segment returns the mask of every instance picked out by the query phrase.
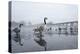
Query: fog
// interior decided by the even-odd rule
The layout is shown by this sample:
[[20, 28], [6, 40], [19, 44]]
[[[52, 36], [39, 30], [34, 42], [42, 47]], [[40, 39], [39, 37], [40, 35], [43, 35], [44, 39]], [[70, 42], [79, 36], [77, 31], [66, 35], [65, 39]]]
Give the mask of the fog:
[[48, 18], [47, 22], [60, 23], [61, 22], [74, 21], [78, 19], [78, 13], [77, 15], [78, 9], [77, 5], [71, 5], [65, 4], [61, 4], [47, 3], [31, 2], [26, 2], [22, 1], [24, 2], [20, 1], [22, 2], [18, 1], [19, 2], [15, 1], [13, 2], [12, 3], [12, 21], [18, 21], [16, 22], [25, 21], [27, 23], [28, 22], [32, 22], [32, 24], [40, 23], [44, 23], [43, 22], [44, 17], [47, 17]]

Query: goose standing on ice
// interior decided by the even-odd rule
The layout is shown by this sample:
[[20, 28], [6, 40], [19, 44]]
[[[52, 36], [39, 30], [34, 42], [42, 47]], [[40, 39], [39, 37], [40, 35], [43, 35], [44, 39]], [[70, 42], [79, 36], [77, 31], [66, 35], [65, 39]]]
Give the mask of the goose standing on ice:
[[42, 38], [43, 36], [42, 32], [43, 32], [46, 26], [46, 22], [47, 18], [46, 16], [44, 19], [44, 25], [42, 26], [43, 25], [39, 26], [39, 28], [34, 29], [35, 35], [38, 31], [38, 34], [34, 36], [38, 39], [33, 38], [35, 39], [33, 40], [41, 46], [44, 47], [45, 52], [47, 49], [47, 42]]

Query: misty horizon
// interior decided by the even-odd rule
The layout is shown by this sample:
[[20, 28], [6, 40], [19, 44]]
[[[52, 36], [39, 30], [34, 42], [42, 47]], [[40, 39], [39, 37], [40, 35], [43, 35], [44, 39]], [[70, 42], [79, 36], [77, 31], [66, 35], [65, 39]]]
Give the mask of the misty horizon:
[[12, 21], [20, 22], [21, 21], [25, 21], [26, 23], [31, 22], [33, 24], [39, 23], [43, 23], [44, 17], [47, 17], [48, 18], [47, 22], [58, 23], [66, 22], [71, 21], [77, 21], [78, 19], [78, 7], [76, 5], [72, 5], [60, 4], [53, 4], [45, 3], [41, 3], [37, 2], [39, 3], [35, 2], [34, 3], [32, 2], [19, 2], [21, 1], [17, 2], [13, 1], [15, 2], [12, 2]]

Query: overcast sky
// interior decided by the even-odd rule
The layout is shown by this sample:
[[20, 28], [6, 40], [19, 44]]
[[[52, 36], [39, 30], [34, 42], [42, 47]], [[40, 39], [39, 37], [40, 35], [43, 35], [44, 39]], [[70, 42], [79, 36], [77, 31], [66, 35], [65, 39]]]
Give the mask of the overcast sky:
[[12, 2], [12, 21], [20, 22], [21, 21], [25, 21], [27, 23], [28, 22], [32, 22], [32, 24], [43, 23], [44, 16], [45, 17], [49, 18], [48, 19], [47, 22], [60, 23], [61, 22], [74, 21], [78, 20], [78, 7], [75, 5], [61, 4], [56, 4], [52, 3], [54, 4], [50, 3], [46, 3], [32, 2], [25, 2], [27, 1], [24, 2], [20, 1], [22, 2], [18, 1], [15, 1], [17, 2]]

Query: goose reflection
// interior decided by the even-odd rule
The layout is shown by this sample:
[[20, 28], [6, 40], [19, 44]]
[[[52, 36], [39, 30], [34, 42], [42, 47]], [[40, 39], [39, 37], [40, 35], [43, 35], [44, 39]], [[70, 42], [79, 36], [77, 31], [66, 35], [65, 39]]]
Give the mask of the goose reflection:
[[39, 45], [43, 47], [44, 47], [45, 52], [47, 49], [47, 43], [44, 39], [40, 38], [38, 39], [34, 39], [35, 42]]
[[45, 48], [44, 49], [46, 52], [47, 48], [47, 42], [43, 39], [44, 35], [43, 36], [42, 32], [38, 32], [40, 33], [35, 33], [35, 36], [34, 41], [39, 45]]

